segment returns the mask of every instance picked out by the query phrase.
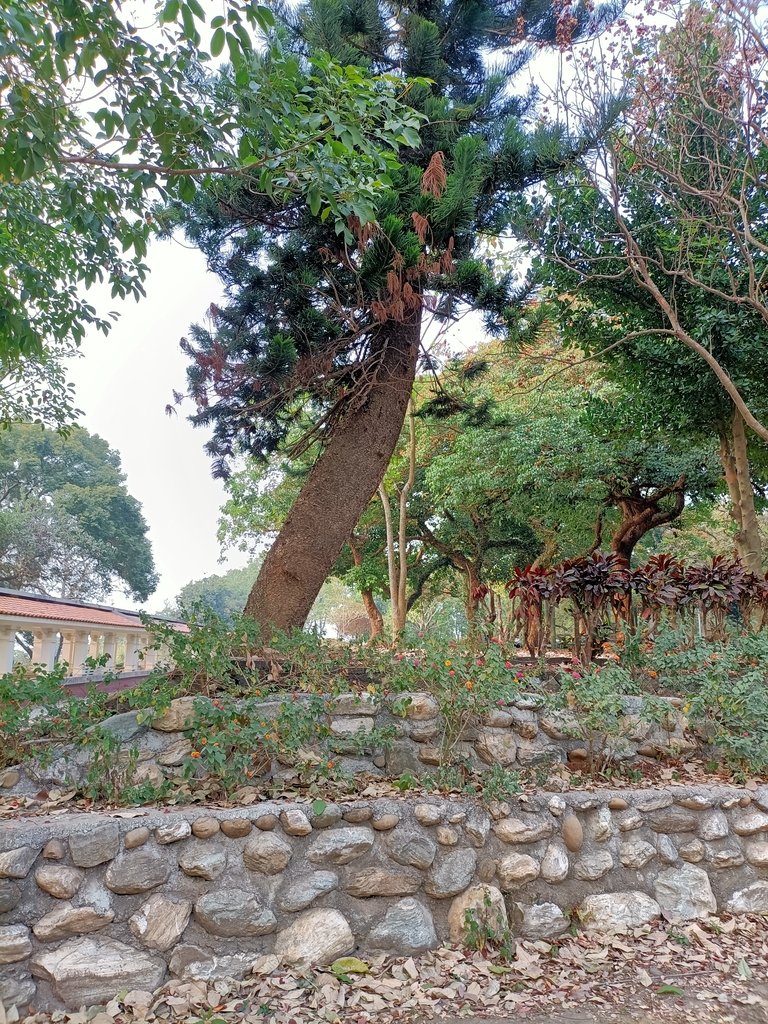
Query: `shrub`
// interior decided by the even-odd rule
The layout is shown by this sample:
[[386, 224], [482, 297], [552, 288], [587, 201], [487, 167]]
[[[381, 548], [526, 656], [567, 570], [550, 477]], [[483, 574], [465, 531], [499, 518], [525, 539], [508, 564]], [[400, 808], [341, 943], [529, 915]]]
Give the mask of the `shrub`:
[[197, 605], [185, 612], [189, 631], [181, 631], [173, 624], [144, 617], [142, 621], [149, 635], [148, 649], [158, 653], [158, 663], [149, 676], [152, 680], [171, 681], [179, 692], [208, 694], [223, 691], [243, 692], [258, 685], [260, 677], [254, 666], [254, 652], [259, 649], [260, 633], [258, 625], [251, 619], [237, 615], [230, 624], [205, 607]]
[[586, 668], [577, 663], [560, 674], [560, 691], [550, 699], [550, 706], [556, 709], [571, 711], [574, 720], [573, 737], [584, 741], [587, 751], [587, 767], [590, 772], [600, 770], [610, 758], [610, 740], [617, 741], [622, 734], [621, 721], [624, 716], [624, 696], [639, 694], [639, 687], [628, 670], [612, 661], [603, 666], [593, 665]]

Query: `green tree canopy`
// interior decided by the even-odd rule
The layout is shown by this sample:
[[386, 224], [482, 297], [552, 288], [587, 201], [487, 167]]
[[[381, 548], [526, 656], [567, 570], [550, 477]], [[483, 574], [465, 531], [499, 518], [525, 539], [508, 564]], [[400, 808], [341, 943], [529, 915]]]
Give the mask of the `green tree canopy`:
[[0, 585], [17, 589], [39, 590], [73, 598], [99, 598], [119, 587], [139, 600], [146, 600], [158, 583], [146, 526], [139, 502], [128, 493], [118, 453], [110, 449], [104, 440], [77, 427], [63, 435], [32, 424], [17, 424], [0, 432]]
[[243, 452], [265, 459], [300, 435], [294, 453], [317, 441], [320, 451], [255, 586], [246, 611], [267, 627], [301, 625], [321, 585], [381, 480], [398, 438], [419, 359], [421, 327], [430, 313], [448, 319], [461, 307], [482, 310], [490, 330], [502, 331], [521, 295], [514, 274], [495, 275], [476, 251], [480, 234], [502, 231], [519, 194], [590, 144], [592, 137], [574, 137], [563, 124], [536, 125], [535, 93], [512, 85], [539, 45], [567, 45], [584, 29], [595, 30], [605, 12], [580, 3], [568, 6], [536, 0], [476, 0], [404, 7], [385, 0], [310, 2], [295, 9], [290, 44], [301, 55], [326, 49], [334, 59], [377, 75], [394, 66], [422, 79], [409, 92], [408, 101], [425, 120], [419, 145], [406, 152], [362, 217], [350, 217], [340, 230], [315, 209], [288, 203], [275, 209], [235, 181], [218, 181], [185, 212], [186, 231], [224, 282], [227, 301], [211, 310], [208, 321], [193, 328], [185, 347], [190, 357], [188, 391], [197, 406], [192, 420], [213, 432], [208, 446], [217, 474], [226, 475], [230, 458]]
[[[762, 283], [766, 277], [765, 172], [768, 156], [763, 95], [768, 76], [761, 8], [753, 4], [723, 6], [704, 2], [680, 7], [674, 27], [651, 31], [628, 58], [632, 95], [622, 118], [591, 158], [577, 163], [530, 201], [526, 231], [538, 256], [533, 273], [551, 296], [565, 340], [604, 362], [612, 379], [631, 397], [635, 416], [649, 429], [686, 434], [695, 443], [716, 436], [731, 508], [735, 547], [746, 566], [759, 573], [763, 566], [763, 548], [757, 515], [766, 478], [765, 422], [768, 415], [768, 308]], [[573, 86], [574, 106], [595, 105], [602, 85], [598, 74]]]
[[[0, 197], [6, 217], [0, 231], [0, 374], [6, 376], [59, 359], [67, 348], [80, 343], [88, 326], [107, 332], [113, 315], [97, 310], [83, 294], [96, 281], [109, 284], [113, 298], [142, 296], [147, 246], [153, 234], [168, 228], [160, 206], [175, 198], [192, 199], [200, 182], [215, 176], [239, 176], [247, 188], [278, 197], [305, 196], [335, 221], [352, 214], [362, 215], [401, 146], [418, 143], [419, 116], [397, 99], [406, 86], [402, 77], [388, 72], [372, 79], [330, 60], [319, 49], [310, 63], [282, 52], [272, 10], [259, 4], [228, 0], [209, 22], [199, 0], [170, 0], [143, 5], [140, 28], [130, 23], [127, 11], [113, 0], [45, 0], [41, 3], [8, 0], [0, 10]], [[0, 404], [0, 414], [20, 418], [31, 411], [26, 401], [11, 403], [12, 391]], [[230, 63], [215, 67], [224, 50]], [[67, 392], [57, 389], [59, 405]]]
[[[668, 425], [682, 418], [729, 422], [735, 406], [748, 426], [766, 440], [768, 431], [760, 422], [768, 413], [768, 394], [764, 388], [768, 355], [768, 303], [764, 286], [768, 256], [766, 169], [768, 162], [764, 96], [768, 76], [764, 7], [751, 3], [722, 5], [706, 1], [674, 6], [673, 26], [651, 27], [627, 56], [628, 102], [621, 118], [587, 159], [578, 160], [530, 201], [525, 233], [539, 256], [538, 280], [552, 286], [563, 321], [582, 349], [632, 360], [646, 369], [646, 388], [663, 387]], [[570, 95], [574, 111], [597, 109], [610, 70], [594, 69], [574, 82]]]
[[232, 622], [233, 618], [241, 613], [248, 594], [258, 573], [259, 562], [255, 561], [247, 566], [233, 569], [221, 574], [214, 574], [188, 583], [179, 592], [174, 602], [163, 610], [163, 614], [178, 615], [199, 605], [210, 610], [227, 622]]

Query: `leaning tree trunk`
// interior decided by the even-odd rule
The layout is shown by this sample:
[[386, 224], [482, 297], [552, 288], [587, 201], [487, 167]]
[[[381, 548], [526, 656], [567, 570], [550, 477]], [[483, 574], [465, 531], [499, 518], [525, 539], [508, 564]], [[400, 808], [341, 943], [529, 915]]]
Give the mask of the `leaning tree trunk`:
[[321, 587], [381, 481], [399, 438], [412, 389], [419, 349], [420, 316], [417, 312], [410, 324], [388, 323], [379, 328], [379, 362], [370, 369], [370, 388], [363, 402], [338, 423], [321, 455], [313, 465], [281, 531], [267, 555], [246, 604], [244, 614], [256, 620], [267, 638], [273, 629], [301, 628]]
[[734, 408], [730, 432], [723, 430], [720, 436], [720, 457], [731, 502], [731, 514], [737, 528], [735, 540], [737, 554], [746, 568], [757, 574], [762, 573], [762, 542], [755, 505], [744, 419], [738, 410]]

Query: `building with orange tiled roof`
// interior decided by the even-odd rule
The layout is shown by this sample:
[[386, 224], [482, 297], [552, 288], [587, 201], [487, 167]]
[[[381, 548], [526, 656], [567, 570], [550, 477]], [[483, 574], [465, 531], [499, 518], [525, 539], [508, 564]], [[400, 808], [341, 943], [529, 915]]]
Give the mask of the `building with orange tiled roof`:
[[[17, 633], [31, 633], [34, 637], [31, 660], [51, 669], [57, 661], [67, 661], [70, 676], [81, 675], [86, 658], [107, 654], [111, 658], [110, 667], [120, 663], [127, 672], [138, 667], [138, 652], [147, 646], [147, 633], [139, 613], [101, 605], [0, 588], [0, 675], [12, 671], [17, 645]], [[153, 652], [147, 652], [141, 668], [151, 668]], [[181, 620], [164, 620], [171, 622], [175, 628], [186, 631], [188, 627]]]

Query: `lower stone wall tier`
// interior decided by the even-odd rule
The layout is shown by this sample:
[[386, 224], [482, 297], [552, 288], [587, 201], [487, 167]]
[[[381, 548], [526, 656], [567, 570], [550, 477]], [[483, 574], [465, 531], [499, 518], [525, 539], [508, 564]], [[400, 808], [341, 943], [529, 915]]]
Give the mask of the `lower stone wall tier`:
[[194, 808], [66, 815], [15, 819], [0, 824], [0, 997], [6, 1005], [73, 1008], [104, 1003], [122, 989], [154, 990], [169, 978], [242, 977], [260, 956], [277, 962], [328, 964], [341, 955], [382, 950], [406, 955], [464, 939], [468, 915], [498, 930], [536, 939], [553, 939], [577, 920], [585, 928], [627, 930], [661, 917], [683, 922], [719, 912], [768, 912], [768, 789], [670, 787], [663, 790], [600, 791], [520, 796], [487, 809], [465, 799], [414, 798], [359, 800], [341, 804], [269, 803], [234, 810]]

